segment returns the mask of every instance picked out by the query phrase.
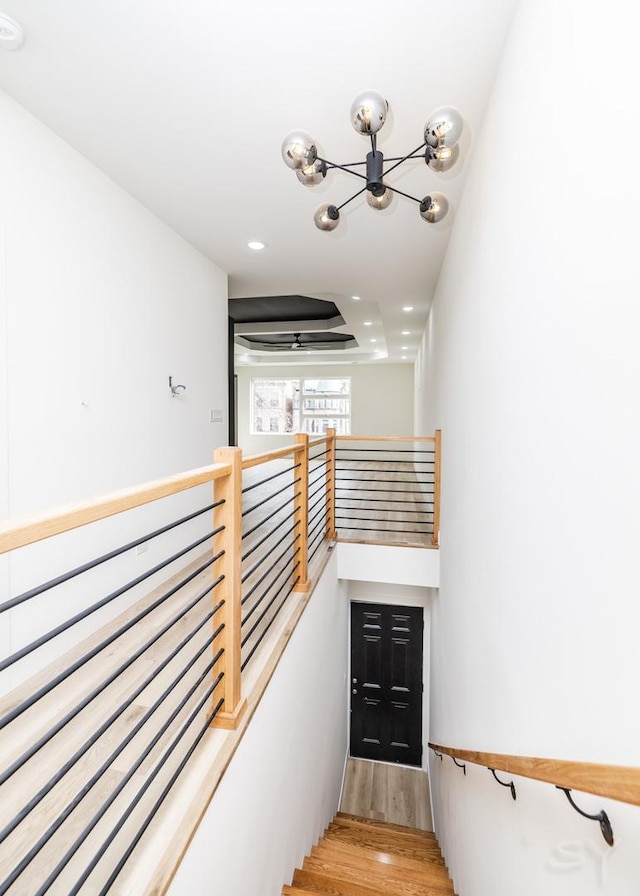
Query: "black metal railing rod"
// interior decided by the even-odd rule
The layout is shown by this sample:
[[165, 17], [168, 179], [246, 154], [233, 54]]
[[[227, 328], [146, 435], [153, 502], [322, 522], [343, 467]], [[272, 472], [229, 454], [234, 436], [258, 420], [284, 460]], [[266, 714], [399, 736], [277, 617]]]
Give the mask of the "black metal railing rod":
[[262, 506], [269, 501], [272, 500], [280, 494], [301, 481], [301, 478], [299, 477], [273, 493], [256, 504], [242, 512], [242, 517], [244, 517], [256, 509]]
[[[291, 516], [286, 516], [283, 520], [276, 525], [272, 530], [260, 539], [254, 546], [243, 553], [241, 559], [243, 562], [269, 539], [280, 528], [290, 520]], [[298, 519], [290, 531], [301, 523]]]
[[[309, 544], [308, 551], [308, 561], [310, 561], [313, 557], [324, 541], [324, 538], [320, 537], [316, 537], [314, 541]], [[320, 534], [323, 535], [323, 533]]]
[[[260, 606], [263, 601], [268, 594], [277, 584], [284, 574], [291, 574], [288, 569], [300, 552], [301, 548], [299, 546], [292, 554], [292, 555], [286, 562], [282, 568], [259, 597], [246, 615], [241, 624], [243, 626], [247, 623], [253, 614]], [[240, 642], [242, 647], [246, 641], [246, 638]], [[299, 561], [291, 571], [292, 572], [298, 567]], [[252, 629], [247, 635], [248, 638], [251, 633]]]
[[[404, 504], [433, 506], [435, 502], [431, 501], [414, 500], [406, 499], [392, 500], [388, 498], [381, 499], [369, 497], [347, 497], [341, 496], [336, 499], [336, 505], [338, 501], [345, 501], [354, 502], [356, 501], [372, 503], [381, 503], [389, 505]], [[416, 494], [424, 494], [421, 492], [416, 492]], [[351, 491], [358, 491], [360, 490], [354, 489]]]
[[[317, 494], [321, 492], [326, 492], [327, 488], [327, 484], [324, 480], [324, 477], [321, 477], [322, 479], [321, 485], [313, 491], [310, 490], [308, 496], [308, 501], [312, 499]], [[312, 485], [314, 484], [316, 483], [312, 483]]]
[[294, 581], [275, 614], [263, 630], [241, 665], [241, 671], [244, 671], [248, 663], [255, 653], [260, 644], [266, 635], [270, 627], [277, 617], [277, 616], [300, 580], [300, 575]]
[[[387, 473], [392, 473], [405, 474], [411, 471], [404, 469], [386, 469], [383, 471], [375, 468], [351, 467], [336, 467], [336, 473], [342, 472], [357, 473], [378, 473], [382, 472]], [[398, 481], [402, 482], [407, 481], [414, 481], [417, 483], [431, 483], [434, 479], [426, 480], [390, 480], [382, 479], [379, 481]], [[416, 474], [425, 474], [429, 471], [416, 471]]]
[[[282, 510], [293, 503], [297, 497], [298, 497], [302, 494], [300, 491], [291, 496], [282, 504], [271, 511], [269, 516], [266, 517], [254, 526], [242, 533], [242, 539], [247, 538], [267, 523], [270, 522], [273, 517]], [[296, 479], [296, 483], [300, 481]]]
[[317, 460], [317, 459], [325, 456], [329, 453], [329, 449], [325, 449], [325, 450], [309, 456], [309, 460], [312, 461]]
[[259, 569], [262, 564], [268, 561], [270, 554], [278, 548], [293, 531], [295, 529], [297, 524], [295, 524], [289, 529], [279, 538], [277, 542], [270, 547], [270, 552], [264, 555], [248, 570], [241, 576], [241, 584], [244, 585], [247, 580]]
[[153, 611], [165, 602], [183, 587], [194, 579], [215, 562], [222, 553], [208, 559], [168, 592], [162, 595], [146, 608], [137, 614], [123, 626], [109, 636], [57, 675], [27, 698], [14, 707], [0, 719], [0, 730], [32, 706], [87, 663]]
[[399, 529], [390, 528], [385, 526], [384, 528], [376, 527], [351, 526], [337, 525], [337, 528], [347, 530], [349, 530], [383, 532], [390, 532], [406, 534], [413, 534], [426, 535], [433, 534], [432, 529], [421, 530]]
[[[374, 516], [370, 517], [364, 517], [351, 514], [347, 516], [343, 515], [336, 515], [336, 519], [345, 519], [349, 521], [354, 521], [358, 520], [363, 521], [381, 523], [386, 523], [390, 521], [387, 518]], [[412, 520], [413, 521], [407, 521], [407, 524], [415, 524], [420, 522]], [[401, 520], [394, 521], [401, 524], [405, 522]]]
[[150, 540], [223, 504], [225, 499], [222, 499], [167, 525], [134, 540], [99, 557], [85, 563], [65, 573], [16, 596], [0, 605], [0, 614], [73, 578]]
[[301, 466], [301, 462], [299, 462], [288, 467], [277, 473], [267, 477], [242, 489], [242, 494], [245, 494], [255, 488], [294, 470]]
[[[353, 508], [344, 504], [336, 502], [336, 510], [355, 510], [369, 512], [373, 513], [380, 509], [378, 508], [370, 507], [366, 507]], [[426, 512], [424, 509], [412, 510], [402, 508], [401, 510], [397, 510], [393, 512], [405, 514], [416, 514], [424, 516]], [[353, 516], [350, 518], [359, 519], [367, 519], [364, 517]], [[380, 519], [375, 517], [372, 519]]]
[[[271, 573], [278, 564], [293, 547], [295, 544], [301, 537], [300, 533], [297, 533], [291, 544], [287, 544], [282, 552], [271, 565], [241, 599], [241, 603], [242, 607], [246, 603], [261, 584]], [[242, 620], [243, 625], [245, 620]]]
[[336, 482], [336, 491], [356, 491], [360, 492], [365, 491], [376, 492], [388, 494], [411, 494], [434, 495], [433, 491], [418, 489], [395, 489], [373, 488], [354, 488], [344, 487], [340, 485], [340, 481], [348, 482], [355, 481], [360, 481], [356, 479], [344, 479]]
[[[74, 719], [102, 693], [108, 687], [175, 625], [179, 622], [208, 594], [224, 579], [221, 575], [206, 589], [170, 620], [150, 639], [137, 650], [123, 663], [104, 679], [71, 710], [50, 729], [46, 732], [0, 774], [0, 786], [4, 783], [70, 722]], [[215, 615], [219, 608], [225, 604], [223, 600], [213, 608], [207, 617]], [[164, 665], [164, 661], [160, 668], [154, 668], [151, 678], [155, 677]], [[202, 627], [201, 622], [194, 631], [183, 643], [187, 643], [190, 637]], [[118, 716], [123, 708], [119, 708], [116, 712]], [[3, 832], [0, 836], [0, 843], [3, 838]]]
[[62, 633], [119, 597], [190, 551], [207, 541], [225, 527], [219, 528], [195, 541], [168, 559], [163, 561], [152, 568], [99, 600], [41, 636], [13, 653], [0, 662], [0, 672], [20, 660]]
[[112, 872], [104, 887], [100, 891], [99, 896], [105, 896], [109, 891], [151, 822], [169, 793], [172, 789], [187, 763], [193, 754], [224, 703], [225, 699], [221, 698], [198, 733], [196, 738], [167, 783], [136, 834], [131, 840], [127, 849]]
[[[189, 690], [187, 694], [174, 709], [169, 718], [136, 760], [132, 767], [126, 773], [66, 852], [37, 892], [35, 896], [43, 896], [107, 811], [157, 744], [170, 728], [175, 720], [197, 690], [210, 673], [215, 662], [215, 658], [209, 664]], [[161, 767], [175, 747], [223, 678], [224, 674], [222, 671], [209, 686], [194, 707], [176, 735], [166, 749], [160, 760]], [[69, 896], [77, 893], [104, 854], [122, 825], [116, 827], [94, 856], [80, 878], [69, 892]], [[5, 892], [0, 887], [0, 896]]]
[[320, 505], [326, 506], [326, 497], [324, 494], [314, 502], [309, 505], [308, 510], [308, 514], [311, 514], [315, 509], [317, 507]]
[[313, 478], [309, 476], [309, 487], [311, 487], [320, 481], [326, 481], [326, 471], [324, 468], [319, 475]]
[[308, 532], [307, 536], [308, 542], [312, 538], [315, 533], [318, 529], [318, 528], [326, 526], [326, 520], [322, 519], [314, 526], [308, 525]]
[[322, 514], [326, 514], [326, 510], [324, 506], [318, 511], [317, 511], [315, 515], [309, 517], [308, 524], [308, 528], [310, 527], [318, 516]]
[[[211, 610], [199, 624], [145, 680], [91, 736], [78, 749], [0, 832], [0, 843], [2, 843], [65, 776], [141, 693], [174, 658], [214, 615], [224, 602], [220, 602], [217, 609]], [[109, 765], [120, 755], [136, 733], [140, 731], [173, 689], [183, 678], [211, 645], [224, 626], [220, 626], [216, 630], [182, 668], [180, 672], [163, 696], [154, 703], [137, 723], [133, 730], [110, 756]], [[97, 777], [89, 786], [89, 790], [97, 781]]]
[[435, 454], [435, 449], [407, 449], [385, 448], [351, 448], [340, 446], [336, 448], [336, 452], [350, 451], [348, 452], [371, 453], [393, 453], [395, 454], [406, 453]]
[[[267, 605], [266, 605], [249, 630], [242, 639], [241, 646], [244, 647], [248, 640], [264, 618], [287, 583], [285, 581], [273, 596]], [[293, 566], [289, 574], [292, 575], [300, 565], [300, 560], [293, 565]], [[296, 552], [296, 555], [299, 551], [299, 548]], [[295, 553], [293, 559], [295, 558]]]

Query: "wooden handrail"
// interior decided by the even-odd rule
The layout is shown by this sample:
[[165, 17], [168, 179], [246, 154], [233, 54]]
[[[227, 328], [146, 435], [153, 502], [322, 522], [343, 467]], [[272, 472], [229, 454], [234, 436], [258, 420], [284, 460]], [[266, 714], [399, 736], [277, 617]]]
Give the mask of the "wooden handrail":
[[38, 514], [10, 520], [0, 526], [0, 554], [13, 550], [140, 506], [205, 483], [214, 481], [229, 475], [230, 467], [226, 464], [214, 464], [153, 481], [74, 504], [64, 505], [56, 509]]
[[376, 442], [380, 441], [391, 442], [435, 442], [435, 437], [417, 436], [400, 437], [386, 436], [367, 436], [345, 435], [338, 435], [334, 438], [341, 441], [371, 441]]
[[283, 448], [244, 458], [242, 462], [242, 468], [243, 470], [284, 457], [297, 453], [303, 450], [302, 445], [298, 444], [294, 444]]
[[429, 747], [439, 753], [461, 760], [505, 772], [541, 781], [565, 788], [572, 789], [640, 806], [640, 768], [636, 767], [621, 766], [493, 753], [465, 750], [429, 743]]
[[309, 441], [308, 447], [310, 448], [315, 447], [322, 444], [326, 444], [328, 440], [327, 441], [327, 437], [319, 437], [319, 438], [312, 440]]

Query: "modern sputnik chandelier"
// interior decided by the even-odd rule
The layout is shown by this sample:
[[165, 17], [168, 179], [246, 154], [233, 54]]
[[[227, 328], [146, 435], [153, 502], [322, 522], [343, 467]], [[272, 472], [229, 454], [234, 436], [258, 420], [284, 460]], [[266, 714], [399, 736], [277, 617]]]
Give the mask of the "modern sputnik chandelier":
[[[282, 156], [287, 166], [295, 171], [300, 182], [308, 187], [321, 183], [330, 169], [338, 168], [364, 181], [363, 187], [339, 206], [324, 202], [314, 212], [314, 222], [321, 231], [334, 231], [340, 220], [340, 210], [357, 197], [366, 192], [366, 201], [371, 208], [379, 210], [388, 207], [395, 192], [417, 202], [422, 219], [431, 224], [440, 222], [448, 212], [448, 201], [442, 193], [434, 191], [419, 199], [389, 185], [384, 179], [390, 172], [408, 160], [423, 159], [429, 168], [437, 172], [444, 172], [453, 167], [459, 156], [459, 143], [464, 122], [458, 111], [452, 107], [440, 107], [431, 114], [424, 128], [424, 142], [406, 156], [385, 159], [377, 146], [377, 133], [385, 123], [389, 103], [376, 91], [368, 89], [355, 98], [351, 108], [351, 123], [356, 131], [371, 140], [371, 151], [367, 153], [365, 161], [341, 164], [332, 162], [319, 156], [315, 140], [304, 130], [295, 130], [285, 136], [282, 146]], [[365, 166], [365, 173], [355, 169]], [[384, 163], [392, 163], [385, 170]]]

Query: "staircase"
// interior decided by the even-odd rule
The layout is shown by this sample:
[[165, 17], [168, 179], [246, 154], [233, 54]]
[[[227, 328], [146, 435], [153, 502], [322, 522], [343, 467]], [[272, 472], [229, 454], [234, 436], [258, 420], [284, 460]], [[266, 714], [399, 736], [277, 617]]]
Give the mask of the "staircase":
[[295, 871], [291, 886], [283, 886], [282, 896], [311, 896], [321, 894], [328, 896], [445, 896], [454, 892], [438, 843], [433, 833], [339, 812], [309, 856], [304, 861], [301, 869]]

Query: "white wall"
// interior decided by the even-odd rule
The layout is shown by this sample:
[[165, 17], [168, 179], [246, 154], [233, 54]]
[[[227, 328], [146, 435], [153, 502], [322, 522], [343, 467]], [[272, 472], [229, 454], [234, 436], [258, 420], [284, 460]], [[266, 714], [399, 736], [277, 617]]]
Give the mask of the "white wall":
[[[212, 462], [214, 447], [227, 442], [227, 340], [226, 275], [7, 96], [0, 93], [0, 164], [3, 174], [0, 219], [0, 517], [5, 518], [41, 510]], [[102, 525], [107, 541], [85, 532], [55, 540], [55, 544], [18, 552], [0, 567], [1, 594], [16, 593], [68, 568], [72, 563], [147, 531], [144, 514], [137, 512], [136, 521]], [[0, 617], [0, 639], [7, 646], [11, 626], [13, 647], [28, 641], [37, 625], [56, 624], [51, 615], [61, 602], [48, 595], [37, 605]], [[117, 576], [120, 583], [157, 560], [152, 547], [143, 558], [127, 557]], [[65, 611], [70, 614], [88, 595], [67, 593]], [[168, 375], [188, 388], [178, 399], [171, 398]], [[209, 424], [209, 408], [223, 409], [223, 423]], [[108, 592], [109, 573], [101, 579], [101, 595]], [[154, 525], [165, 512], [168, 519], [174, 510], [156, 512]], [[176, 512], [185, 502], [175, 501]]]
[[170, 896], [207, 896], [213, 891], [229, 896], [280, 896], [283, 883], [290, 883], [293, 870], [299, 865], [337, 810], [347, 746], [346, 716], [341, 710], [346, 704], [348, 609], [344, 585], [336, 584], [336, 559], [333, 555], [283, 655], [264, 696], [169, 889]]
[[[591, 0], [524, 0], [517, 16], [481, 135], [476, 135], [473, 159], [419, 361], [425, 406], [416, 415], [423, 427], [443, 429], [440, 591], [432, 612], [431, 738], [436, 742], [469, 749], [637, 765], [640, 719], [635, 709], [640, 668], [639, 466], [640, 420], [636, 388], [640, 380], [640, 256], [637, 249], [640, 172], [631, 148], [640, 141], [640, 120], [635, 113], [640, 66], [629, 6], [615, 0], [605, 9]], [[560, 846], [577, 840], [584, 851], [604, 845], [596, 825], [575, 815], [562, 795], [547, 785], [531, 784], [516, 804], [483, 768], [466, 778], [449, 762], [431, 761], [436, 791], [436, 823], [461, 896], [516, 893], [520, 896], [587, 896], [604, 891], [621, 896], [637, 892], [640, 859], [632, 842], [640, 833], [640, 811], [612, 804], [609, 812], [621, 846], [609, 855], [609, 877], [603, 886], [588, 857], [562, 872], [554, 858]], [[584, 798], [591, 808], [604, 801]]]
[[250, 384], [252, 378], [261, 377], [350, 377], [352, 392], [352, 414], [351, 433], [357, 435], [394, 435], [407, 436], [413, 434], [413, 395], [414, 391], [413, 368], [410, 364], [369, 365], [365, 364], [346, 364], [342, 365], [308, 365], [297, 367], [290, 365], [281, 366], [235, 367], [238, 378], [238, 443], [248, 455], [266, 452], [293, 443], [292, 435], [251, 435], [249, 429]]

